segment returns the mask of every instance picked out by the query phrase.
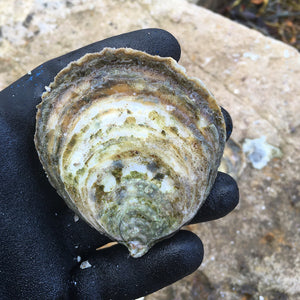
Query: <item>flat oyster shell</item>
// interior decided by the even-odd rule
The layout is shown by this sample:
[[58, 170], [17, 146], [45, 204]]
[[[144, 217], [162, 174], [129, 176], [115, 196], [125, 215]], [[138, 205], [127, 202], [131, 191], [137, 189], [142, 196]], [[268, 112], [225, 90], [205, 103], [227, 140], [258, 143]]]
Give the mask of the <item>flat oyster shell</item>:
[[214, 98], [201, 81], [187, 76], [184, 69], [173, 59], [150, 55], [143, 52], [127, 48], [106, 48], [99, 53], [87, 54], [77, 61], [71, 63], [58, 74], [50, 85], [50, 89], [42, 95], [42, 101], [38, 106], [35, 141], [40, 160], [51, 183], [72, 210], [98, 231], [127, 246], [132, 257], [139, 257], [146, 253], [156, 242], [171, 235], [192, 219], [208, 195], [214, 182], [225, 145], [225, 124], [221, 111]]

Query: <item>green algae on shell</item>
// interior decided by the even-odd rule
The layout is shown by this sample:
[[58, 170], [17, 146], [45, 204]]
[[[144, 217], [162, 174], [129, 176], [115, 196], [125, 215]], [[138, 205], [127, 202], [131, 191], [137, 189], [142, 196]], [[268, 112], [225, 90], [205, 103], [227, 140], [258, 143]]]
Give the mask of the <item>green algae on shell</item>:
[[51, 183], [72, 210], [97, 230], [114, 240], [127, 246], [132, 257], [139, 257], [146, 253], [156, 242], [173, 234], [192, 219], [207, 197], [215, 180], [225, 144], [225, 123], [220, 109], [213, 96], [200, 80], [187, 76], [184, 69], [173, 59], [150, 55], [143, 52], [127, 48], [105, 48], [101, 52], [87, 54], [58, 73], [47, 92], [42, 95], [42, 101], [38, 106], [36, 125], [35, 144], [41, 162]]

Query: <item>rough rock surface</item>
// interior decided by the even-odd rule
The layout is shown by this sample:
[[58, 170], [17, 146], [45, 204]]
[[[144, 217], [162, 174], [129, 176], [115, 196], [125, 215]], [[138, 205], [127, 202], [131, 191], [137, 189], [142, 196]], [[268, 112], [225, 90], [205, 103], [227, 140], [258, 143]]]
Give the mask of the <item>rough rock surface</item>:
[[[240, 206], [232, 213], [223, 219], [189, 227], [203, 239], [206, 252], [202, 266], [195, 273], [173, 285], [146, 297], [147, 300], [162, 299], [266, 299], [300, 299], [300, 120], [299, 116], [300, 106], [300, 56], [296, 50], [280, 42], [271, 39], [184, 0], [161, 1], [157, 0], [120, 1], [112, 0], [70, 0], [66, 1], [32, 0], [22, 1], [0, 0], [0, 90], [42, 62], [82, 46], [116, 34], [148, 27], [158, 27], [168, 30], [180, 41], [182, 48], [181, 64], [186, 67], [188, 74], [201, 78], [212, 91], [221, 104], [230, 112], [234, 123], [233, 139], [242, 145], [246, 139], [259, 139], [250, 152], [245, 153], [247, 163], [238, 179], [240, 190]], [[265, 159], [266, 148], [268, 144], [276, 148], [277, 155]], [[261, 169], [255, 168], [257, 162], [264, 159]]]

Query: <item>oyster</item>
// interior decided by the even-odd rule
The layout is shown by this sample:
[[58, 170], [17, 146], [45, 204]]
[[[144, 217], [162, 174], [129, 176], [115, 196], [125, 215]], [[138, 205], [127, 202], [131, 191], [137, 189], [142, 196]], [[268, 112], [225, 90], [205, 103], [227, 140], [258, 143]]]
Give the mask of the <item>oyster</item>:
[[184, 69], [173, 59], [150, 55], [143, 52], [127, 48], [106, 48], [99, 53], [90, 53], [71, 63], [58, 74], [50, 85], [50, 89], [42, 95], [42, 101], [38, 106], [36, 125], [35, 144], [41, 162], [46, 172], [50, 182], [72, 210], [97, 230], [114, 240], [127, 246], [132, 257], [139, 257], [146, 253], [156, 242], [171, 235], [192, 219], [208, 195], [214, 182], [225, 144], [225, 124], [221, 111], [214, 98], [201, 81], [187, 76]]

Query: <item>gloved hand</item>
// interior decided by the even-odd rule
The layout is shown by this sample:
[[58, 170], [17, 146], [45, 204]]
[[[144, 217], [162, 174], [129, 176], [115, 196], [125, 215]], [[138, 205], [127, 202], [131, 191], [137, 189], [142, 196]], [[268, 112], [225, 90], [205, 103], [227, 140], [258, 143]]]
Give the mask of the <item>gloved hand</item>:
[[[180, 279], [196, 270], [203, 260], [203, 247], [199, 238], [191, 232], [181, 231], [172, 237], [157, 244], [143, 257], [136, 259], [129, 257], [127, 249], [123, 246], [119, 245], [99, 251], [94, 250], [110, 241], [107, 237], [101, 235], [82, 221], [74, 222], [74, 213], [70, 211], [48, 182], [35, 150], [33, 140], [35, 125], [36, 106], [41, 100], [40, 96], [58, 72], [70, 62], [89, 52], [97, 52], [106, 47], [130, 47], [162, 56], [171, 56], [178, 61], [180, 57], [180, 46], [174, 37], [166, 31], [155, 29], [147, 29], [116, 36], [90, 45], [44, 63], [12, 84], [0, 93], [0, 155], [1, 175], [0, 200], [1, 205], [0, 226], [1, 230], [0, 243], [0, 299], [7, 299], [131, 299], [140, 297], [153, 292]], [[204, 205], [193, 220], [194, 223], [216, 219], [229, 213], [238, 203], [238, 189], [234, 180], [226, 174], [219, 173], [211, 193]], [[227, 112], [223, 110], [226, 121], [228, 138], [232, 129], [231, 119]], [[79, 259], [86, 260], [91, 264], [91, 268], [81, 269]]]

